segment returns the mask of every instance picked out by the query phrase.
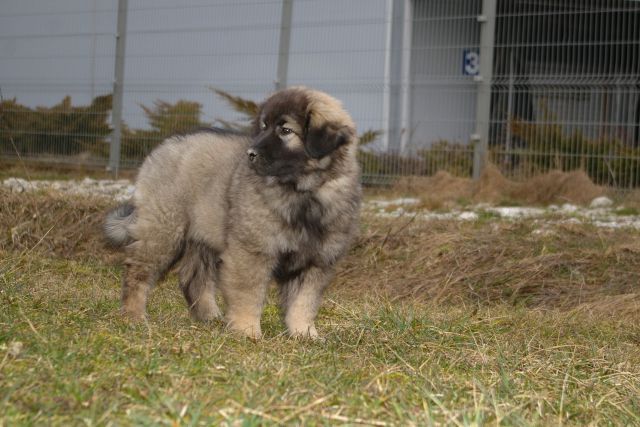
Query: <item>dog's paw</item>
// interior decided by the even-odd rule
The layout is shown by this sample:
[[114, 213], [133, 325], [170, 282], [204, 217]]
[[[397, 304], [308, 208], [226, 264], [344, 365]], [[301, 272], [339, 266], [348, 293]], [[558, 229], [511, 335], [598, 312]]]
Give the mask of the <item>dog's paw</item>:
[[319, 340], [320, 337], [314, 325], [312, 323], [311, 325], [292, 327], [289, 328], [289, 333], [292, 338], [300, 339], [304, 339]]
[[210, 305], [208, 306], [202, 306], [196, 307], [191, 309], [191, 314], [194, 319], [198, 321], [205, 322], [209, 322], [213, 321], [222, 320], [222, 313], [217, 305]]
[[236, 321], [227, 321], [227, 329], [232, 332], [238, 334], [245, 336], [251, 339], [256, 340], [260, 339], [262, 335], [261, 328], [259, 324], [252, 323], [248, 323]]
[[143, 322], [147, 320], [146, 314], [144, 311], [136, 310], [131, 310], [123, 307], [120, 311], [121, 317], [127, 321], [138, 323]]

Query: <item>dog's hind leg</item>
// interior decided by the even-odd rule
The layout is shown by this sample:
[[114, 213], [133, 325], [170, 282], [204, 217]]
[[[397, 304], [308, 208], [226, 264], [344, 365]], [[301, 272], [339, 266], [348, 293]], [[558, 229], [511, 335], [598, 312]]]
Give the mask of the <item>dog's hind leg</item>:
[[190, 240], [186, 243], [183, 257], [180, 265], [179, 276], [180, 286], [187, 302], [192, 316], [196, 319], [202, 321], [212, 320], [221, 317], [221, 312], [215, 300], [215, 283], [218, 266], [220, 261], [217, 252], [205, 243]]
[[137, 320], [145, 318], [146, 304], [147, 298], [150, 288], [154, 285], [157, 280], [157, 273], [155, 273], [153, 266], [134, 258], [127, 258], [125, 262], [125, 271], [123, 279], [121, 301], [122, 299], [122, 313], [127, 317]]
[[167, 228], [160, 229], [150, 227], [143, 232], [142, 227], [138, 227], [135, 241], [126, 247], [127, 257], [125, 261], [125, 269], [122, 286], [122, 311], [125, 316], [135, 319], [142, 319], [145, 315], [147, 297], [150, 290], [180, 258], [184, 249], [182, 229], [176, 228], [166, 233]]

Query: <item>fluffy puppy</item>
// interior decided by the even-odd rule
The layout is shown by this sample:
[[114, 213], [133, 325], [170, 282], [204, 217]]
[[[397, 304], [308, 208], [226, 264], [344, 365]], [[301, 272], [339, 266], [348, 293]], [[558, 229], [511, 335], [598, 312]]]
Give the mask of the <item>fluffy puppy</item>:
[[144, 317], [148, 291], [176, 263], [179, 267], [179, 282], [192, 315], [203, 321], [222, 316], [215, 297], [220, 291], [226, 306], [225, 319], [229, 328], [252, 337], [261, 336], [260, 320], [268, 285], [273, 280], [279, 285], [285, 322], [290, 335], [316, 337], [317, 333], [314, 323], [323, 291], [332, 278], [336, 264], [345, 253], [357, 232], [361, 193], [357, 159], [357, 136], [352, 119], [337, 100], [327, 94], [303, 87], [293, 87], [276, 92], [262, 104], [251, 133], [246, 135], [211, 129], [169, 138], [151, 153], [140, 168], [132, 201], [108, 214], [104, 230], [112, 244], [124, 247], [127, 255], [122, 290], [122, 312], [133, 318]]

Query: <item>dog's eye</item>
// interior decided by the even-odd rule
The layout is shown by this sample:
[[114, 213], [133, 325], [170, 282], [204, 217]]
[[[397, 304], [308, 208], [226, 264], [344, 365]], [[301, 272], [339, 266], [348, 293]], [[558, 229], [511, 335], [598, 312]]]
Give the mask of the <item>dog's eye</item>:
[[260, 124], [260, 128], [261, 130], [265, 130], [267, 128], [267, 124], [263, 121], [261, 121]]
[[281, 132], [282, 135], [288, 135], [294, 132], [293, 131], [293, 130], [289, 128], [283, 127], [282, 127], [280, 132]]

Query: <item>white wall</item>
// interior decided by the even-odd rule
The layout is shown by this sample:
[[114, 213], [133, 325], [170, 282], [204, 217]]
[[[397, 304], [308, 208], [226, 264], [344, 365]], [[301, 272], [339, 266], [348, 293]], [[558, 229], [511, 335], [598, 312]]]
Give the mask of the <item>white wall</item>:
[[476, 84], [471, 76], [463, 75], [463, 52], [467, 49], [478, 49], [480, 26], [476, 19], [482, 3], [478, 0], [453, 0], [446, 2], [435, 0], [415, 0], [411, 65], [411, 94], [410, 149], [424, 148], [439, 140], [454, 142], [468, 143], [475, 126]]
[[[123, 120], [132, 127], [145, 127], [147, 122], [139, 104], [151, 105], [154, 100], [174, 101], [184, 99], [203, 103], [206, 121], [238, 118], [207, 87], [212, 86], [259, 101], [273, 90], [276, 77], [282, 1], [278, 0], [212, 0], [208, 2], [200, 0], [129, 0]], [[15, 97], [23, 104], [50, 106], [69, 94], [75, 104], [87, 104], [93, 96], [112, 92], [117, 0], [3, 0], [0, 4], [0, 84], [5, 98]], [[289, 84], [305, 84], [324, 90], [343, 100], [361, 130], [383, 128], [382, 99], [384, 68], [385, 11], [384, 0], [294, 0], [289, 69]]]

